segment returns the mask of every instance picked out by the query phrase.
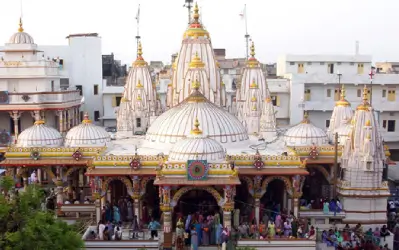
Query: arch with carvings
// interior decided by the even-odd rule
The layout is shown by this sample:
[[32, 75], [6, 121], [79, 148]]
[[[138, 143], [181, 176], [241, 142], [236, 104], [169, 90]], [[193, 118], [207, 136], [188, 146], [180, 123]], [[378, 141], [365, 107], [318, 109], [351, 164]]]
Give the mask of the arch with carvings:
[[252, 179], [250, 177], [246, 176], [240, 176], [239, 178], [243, 180], [245, 180], [243, 181], [247, 184], [248, 192], [252, 195], [254, 195], [254, 183]]
[[140, 181], [140, 197], [141, 197], [145, 194], [147, 185], [149, 181], [154, 180], [155, 180], [155, 177], [143, 177]]
[[121, 181], [126, 186], [127, 192], [131, 197], [133, 194], [133, 186], [131, 181], [128, 177], [120, 176], [115, 176], [113, 177], [109, 177], [104, 180], [102, 184], [102, 190], [101, 195], [102, 197], [106, 195], [109, 185], [112, 181], [117, 180]]
[[292, 195], [293, 190], [291, 181], [288, 177], [282, 176], [268, 176], [263, 182], [261, 188], [261, 192], [260, 197], [261, 197], [266, 193], [269, 183], [273, 181], [274, 180], [279, 180], [283, 181], [286, 190], [289, 195]]
[[214, 197], [217, 202], [218, 205], [221, 206], [224, 204], [224, 200], [223, 198], [217, 190], [211, 187], [193, 186], [189, 186], [181, 188], [173, 195], [173, 197], [171, 201], [171, 205], [172, 207], [176, 206], [180, 198], [186, 193], [192, 190], [201, 190], [205, 191], [209, 193]]
[[329, 184], [331, 184], [332, 178], [329, 173], [327, 169], [320, 165], [316, 165], [310, 164], [305, 166], [309, 169], [315, 169], [319, 171], [325, 178]]

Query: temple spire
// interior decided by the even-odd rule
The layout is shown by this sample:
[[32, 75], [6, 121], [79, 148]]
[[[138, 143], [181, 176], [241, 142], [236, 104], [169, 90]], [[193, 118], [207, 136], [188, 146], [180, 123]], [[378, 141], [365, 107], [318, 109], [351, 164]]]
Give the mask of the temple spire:
[[346, 94], [346, 92], [344, 84], [342, 84], [341, 91], [341, 95], [340, 96], [341, 100], [345, 100]]
[[193, 23], [199, 23], [199, 19], [200, 17], [199, 12], [199, 8], [197, 3], [196, 2], [194, 8], [193, 12], [194, 11], [193, 18], [193, 20], [194, 18]]
[[253, 40], [252, 43], [250, 47], [250, 54], [253, 59], [255, 56], [255, 48]]
[[142, 45], [140, 40], [138, 43], [137, 56], [137, 58], [141, 58], [143, 53], [142, 50]]

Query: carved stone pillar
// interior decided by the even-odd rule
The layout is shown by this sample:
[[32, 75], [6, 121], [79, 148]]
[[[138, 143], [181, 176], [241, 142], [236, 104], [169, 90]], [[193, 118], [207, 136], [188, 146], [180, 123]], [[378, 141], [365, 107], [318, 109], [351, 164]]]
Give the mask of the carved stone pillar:
[[231, 222], [232, 218], [231, 217], [232, 211], [234, 208], [234, 201], [233, 197], [235, 196], [235, 187], [233, 186], [226, 185], [224, 189], [224, 200], [225, 202], [223, 206], [223, 225], [226, 227], [230, 230], [231, 230]]
[[28, 186], [28, 174], [29, 173], [25, 172], [22, 174], [24, 189], [26, 190]]
[[232, 208], [230, 207], [223, 207], [223, 226], [228, 228], [230, 232], [231, 228], [231, 220], [232, 220], [231, 216], [232, 212]]
[[111, 203], [111, 191], [110, 186], [107, 191], [107, 201]]
[[140, 224], [140, 217], [141, 219], [140, 213], [141, 209], [140, 211], [140, 179], [138, 176], [134, 176], [132, 177], [133, 183], [133, 194], [131, 198], [133, 199], [134, 215], [137, 216], [137, 219]]
[[39, 185], [43, 184], [42, 183], [42, 170], [43, 169], [39, 168], [37, 170], [37, 180]]
[[73, 117], [72, 113], [72, 109], [68, 109], [67, 112], [66, 131], [70, 131], [68, 130], [72, 127], [72, 123], [71, 120]]
[[259, 225], [260, 217], [260, 199], [256, 198], [255, 199], [255, 213], [256, 225]]
[[170, 205], [170, 192], [171, 190], [169, 186], [161, 186], [160, 189], [160, 199], [161, 211], [163, 212], [163, 216], [164, 222], [163, 220], [164, 233], [170, 233], [172, 229], [171, 212], [172, 209]]
[[[19, 133], [19, 120], [21, 116], [22, 112], [18, 111], [14, 111], [10, 112], [10, 115], [14, 122], [14, 133], [15, 143], [16, 143]], [[10, 130], [12, 129], [11, 127]]]
[[40, 111], [40, 113], [41, 119], [46, 120], [46, 112], [47, 111], [44, 110]]
[[98, 196], [94, 196], [96, 197], [95, 202], [96, 218], [96, 222], [100, 221], [101, 219], [101, 202], [99, 198], [99, 195], [96, 195]]
[[61, 207], [63, 204], [64, 203], [63, 198], [63, 182], [61, 180], [57, 180], [55, 183], [56, 187], [56, 191], [57, 209], [57, 214], [60, 215], [62, 214]]
[[299, 214], [299, 199], [302, 195], [302, 193], [296, 193], [292, 195], [293, 210], [294, 216], [298, 218]]

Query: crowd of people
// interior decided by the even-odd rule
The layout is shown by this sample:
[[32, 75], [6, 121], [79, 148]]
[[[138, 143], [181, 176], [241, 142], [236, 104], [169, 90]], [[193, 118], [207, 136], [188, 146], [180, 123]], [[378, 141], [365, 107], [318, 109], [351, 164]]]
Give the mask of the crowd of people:
[[375, 229], [370, 228], [364, 232], [362, 225], [358, 224], [352, 228], [347, 224], [342, 230], [338, 230], [337, 228], [323, 231], [321, 237], [321, 241], [329, 246], [335, 247], [337, 250], [344, 249], [351, 249], [358, 250], [356, 249], [375, 250], [379, 249], [384, 250], [388, 250], [388, 245], [386, 241], [386, 237], [390, 235], [388, 229], [385, 224], [380, 228], [376, 227]]

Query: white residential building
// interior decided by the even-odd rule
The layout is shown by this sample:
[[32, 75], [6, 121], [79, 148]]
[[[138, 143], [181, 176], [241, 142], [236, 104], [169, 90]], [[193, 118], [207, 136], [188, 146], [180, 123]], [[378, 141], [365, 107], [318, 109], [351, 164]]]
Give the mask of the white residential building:
[[[392, 149], [399, 149], [399, 129], [397, 125], [399, 118], [399, 96], [397, 96], [396, 90], [399, 84], [399, 74], [376, 74], [372, 75], [373, 79], [371, 85], [370, 74], [372, 71], [372, 57], [364, 55], [355, 55], [351, 56], [339, 55], [288, 55], [283, 57], [279, 58], [277, 66], [277, 75], [286, 79], [273, 80], [275, 79], [267, 80], [272, 94], [276, 93], [280, 100], [277, 106], [277, 118], [289, 118], [290, 125], [296, 124], [303, 120], [303, 116], [304, 110], [308, 111], [310, 121], [318, 127], [325, 129], [329, 126], [331, 114], [335, 102], [339, 100], [341, 85], [345, 85], [346, 93], [346, 98], [354, 108], [362, 102], [362, 91], [365, 84], [368, 88], [370, 101], [376, 112], [376, 118], [379, 122], [381, 133], [388, 146]], [[273, 81], [289, 82], [290, 100], [281, 100], [286, 94], [279, 94], [274, 87]], [[279, 86], [285, 86], [281, 82]], [[288, 116], [280, 116], [287, 114], [288, 111]]]

